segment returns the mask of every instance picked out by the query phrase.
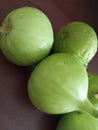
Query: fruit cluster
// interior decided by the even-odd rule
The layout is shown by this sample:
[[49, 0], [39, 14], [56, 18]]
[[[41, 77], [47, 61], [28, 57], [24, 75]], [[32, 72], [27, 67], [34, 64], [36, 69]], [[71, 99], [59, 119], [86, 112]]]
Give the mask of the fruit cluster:
[[88, 65], [95, 55], [97, 51], [98, 42], [97, 41], [97, 34], [91, 26], [86, 23], [78, 21], [70, 23], [62, 27], [62, 29], [58, 32], [56, 36], [54, 36], [52, 25], [49, 19], [43, 12], [36, 8], [30, 7], [23, 7], [16, 9], [9, 13], [5, 18], [0, 28], [0, 47], [2, 52], [8, 60], [17, 65], [24, 66], [29, 66], [36, 63], [36, 65], [30, 76], [28, 80], [28, 94], [29, 98], [33, 105], [41, 111], [50, 114], [63, 114], [57, 126], [57, 130], [98, 130], [98, 125], [97, 127], [98, 120], [97, 115], [98, 117], [98, 90], [97, 86], [98, 82], [98, 75], [96, 74], [88, 73], [87, 70]]

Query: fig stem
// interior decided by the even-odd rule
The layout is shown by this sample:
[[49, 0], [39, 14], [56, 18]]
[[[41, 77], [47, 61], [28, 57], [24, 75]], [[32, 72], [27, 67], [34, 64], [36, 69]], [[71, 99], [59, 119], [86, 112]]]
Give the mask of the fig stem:
[[8, 32], [11, 26], [9, 23], [8, 24], [4, 24], [0, 27], [0, 31], [1, 35], [5, 36]]
[[91, 102], [87, 99], [84, 103], [83, 101], [83, 104], [81, 103], [80, 109], [86, 111], [95, 117], [98, 117], [98, 112]]
[[94, 94], [94, 96], [97, 100], [98, 99], [98, 92]]

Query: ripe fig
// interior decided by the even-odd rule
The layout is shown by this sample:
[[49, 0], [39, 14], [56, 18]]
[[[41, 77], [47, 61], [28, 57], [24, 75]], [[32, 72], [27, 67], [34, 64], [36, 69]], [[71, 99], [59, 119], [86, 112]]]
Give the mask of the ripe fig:
[[0, 46], [3, 53], [7, 58], [9, 60], [15, 64], [23, 66], [26, 66], [31, 65], [38, 62], [44, 58], [48, 55], [52, 47], [53, 43], [53, 39], [54, 39], [53, 35], [53, 31], [51, 23], [48, 17], [40, 10], [36, 8], [30, 7], [22, 7], [20, 8], [14, 9], [14, 10], [7, 14], [7, 15], [3, 21], [0, 28]]
[[68, 113], [62, 116], [57, 125], [57, 126], [56, 130], [98, 130], [97, 128], [98, 126], [97, 127], [98, 123], [97, 119], [98, 121], [98, 119], [89, 114], [89, 113], [81, 111], [74, 111], [70, 113]]
[[78, 22], [72, 22], [62, 27], [62, 28], [58, 33], [55, 38], [55, 39], [53, 48], [54, 52], [60, 53], [58, 52], [66, 52], [71, 54], [79, 58], [84, 65], [87, 66], [91, 59], [93, 58], [97, 51], [97, 36], [95, 31], [91, 26], [86, 23], [77, 21]]
[[59, 114], [66, 113], [70, 112], [74, 110], [83, 110], [87, 111], [92, 114], [95, 114], [94, 109], [92, 105], [87, 98], [88, 88], [88, 77], [86, 69], [80, 61], [75, 57], [70, 54], [64, 53], [56, 53], [58, 54], [53, 54], [49, 56], [43, 60], [36, 66], [34, 70], [31, 74], [28, 83], [28, 95], [33, 105], [34, 105], [40, 110], [47, 113], [52, 114]]

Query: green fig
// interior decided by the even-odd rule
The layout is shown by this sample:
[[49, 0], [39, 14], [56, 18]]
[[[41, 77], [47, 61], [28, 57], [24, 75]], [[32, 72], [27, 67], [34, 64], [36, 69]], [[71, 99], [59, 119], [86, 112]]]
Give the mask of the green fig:
[[70, 112], [74, 110], [83, 110], [87, 111], [92, 114], [94, 114], [94, 110], [93, 107], [87, 98], [88, 86], [88, 77], [86, 69], [81, 63], [78, 59], [79, 58], [74, 57], [70, 54], [64, 53], [56, 53], [58, 54], [53, 54], [49, 56], [43, 60], [36, 66], [34, 70], [31, 74], [28, 83], [28, 95], [33, 105], [42, 111], [51, 114], [59, 114], [66, 113]]
[[54, 39], [52, 26], [50, 21], [48, 17], [40, 10], [36, 8], [32, 7], [21, 7], [13, 10], [9, 13], [7, 15], [4, 19], [0, 27], [0, 47], [3, 53], [8, 60], [17, 65], [24, 66], [28, 66], [38, 62], [44, 58], [48, 55], [52, 47], [53, 43], [53, 39]]
[[61, 117], [57, 125], [57, 126], [56, 130], [98, 130], [97, 128], [98, 122], [95, 117], [94, 117], [88, 113], [87, 112], [79, 111], [74, 111], [70, 113], [68, 113], [66, 114]]
[[61, 52], [66, 52], [71, 54], [79, 58], [84, 65], [87, 66], [91, 59], [93, 58], [97, 51], [97, 36], [95, 31], [91, 26], [86, 23], [82, 22], [78, 22], [79, 21], [75, 22], [72, 22], [62, 27], [61, 29], [55, 37], [54, 45], [53, 47], [53, 51], [58, 53]]

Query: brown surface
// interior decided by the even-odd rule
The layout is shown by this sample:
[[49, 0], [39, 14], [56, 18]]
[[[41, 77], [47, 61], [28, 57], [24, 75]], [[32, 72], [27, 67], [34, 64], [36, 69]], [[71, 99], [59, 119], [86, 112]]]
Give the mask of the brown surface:
[[[31, 70], [27, 67], [21, 67], [14, 65], [8, 61], [6, 59], [2, 54], [0, 51], [0, 130], [55, 130], [57, 121], [59, 116], [47, 115], [39, 111], [32, 105], [31, 104], [28, 98], [26, 88], [27, 90], [27, 82], [29, 74], [29, 70]], [[1, 22], [7, 13], [13, 9], [18, 7], [25, 6], [32, 6], [37, 7], [44, 11], [47, 14], [51, 21], [54, 29], [55, 34], [65, 23], [71, 22], [69, 21], [80, 20], [86, 22], [93, 26], [97, 33], [98, 31], [98, 24], [97, 5], [97, 0], [89, 1], [91, 0], [57, 0], [42, 0], [38, 1], [34, 0], [1, 0], [0, 3], [0, 22]], [[88, 70], [94, 72], [98, 73], [98, 67], [97, 69], [98, 63], [98, 53], [94, 58], [89, 65]]]

